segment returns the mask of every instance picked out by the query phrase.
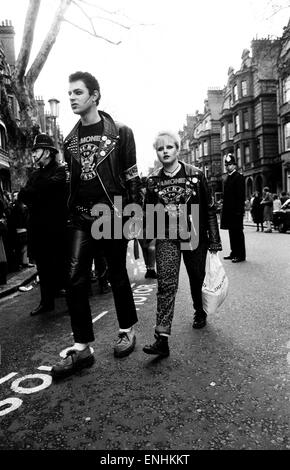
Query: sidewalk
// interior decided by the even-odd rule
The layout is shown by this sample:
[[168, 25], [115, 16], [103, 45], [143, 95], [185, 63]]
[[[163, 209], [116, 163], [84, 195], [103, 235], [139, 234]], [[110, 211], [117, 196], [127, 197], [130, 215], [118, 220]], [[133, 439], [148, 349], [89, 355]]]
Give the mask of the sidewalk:
[[7, 285], [0, 285], [0, 298], [4, 297], [13, 293], [17, 291], [20, 287], [32, 282], [36, 277], [37, 272], [35, 267], [30, 267], [32, 268], [27, 268], [17, 272], [13, 273], [9, 273], [7, 277]]

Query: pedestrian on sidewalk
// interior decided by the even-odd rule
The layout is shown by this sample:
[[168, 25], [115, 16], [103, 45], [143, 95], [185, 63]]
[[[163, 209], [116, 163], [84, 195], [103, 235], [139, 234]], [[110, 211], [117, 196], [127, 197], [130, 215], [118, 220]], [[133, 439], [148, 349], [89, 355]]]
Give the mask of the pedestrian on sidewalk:
[[253, 221], [256, 225], [256, 231], [259, 231], [259, 226], [261, 226], [261, 229], [262, 233], [264, 229], [263, 226], [263, 208], [260, 203], [262, 199], [261, 195], [259, 191], [256, 191], [253, 198], [252, 203], [251, 209], [251, 213]]
[[47, 134], [39, 134], [35, 138], [32, 150], [32, 156], [38, 168], [33, 171], [26, 184], [20, 191], [18, 197], [19, 201], [27, 205], [29, 212], [29, 233], [32, 252], [36, 263], [39, 279], [41, 296], [39, 305], [31, 311], [30, 316], [51, 312], [54, 308], [55, 298], [60, 288], [63, 287], [64, 279], [66, 215], [66, 176], [64, 167], [55, 160], [58, 150], [54, 145], [52, 140]]
[[234, 155], [228, 154], [225, 158], [225, 166], [227, 174], [227, 177], [224, 183], [223, 202], [223, 206], [221, 216], [221, 229], [227, 229], [229, 233], [230, 249], [231, 249], [230, 254], [224, 257], [224, 259], [237, 263], [245, 261], [246, 257], [245, 240], [243, 229], [243, 220], [245, 209], [245, 185], [244, 176], [237, 171], [237, 165]]
[[261, 204], [263, 208], [263, 221], [264, 221], [266, 225], [266, 230], [263, 232], [267, 233], [271, 233], [272, 231], [271, 227], [271, 223], [273, 216], [273, 199], [272, 195], [268, 186], [265, 186], [263, 189], [262, 199]]
[[57, 379], [72, 374], [77, 370], [90, 366], [95, 360], [89, 344], [95, 340], [88, 293], [88, 288], [95, 245], [100, 243], [105, 255], [108, 266], [109, 278], [112, 289], [119, 326], [118, 339], [114, 347], [114, 357], [128, 356], [134, 349], [136, 340], [134, 325], [138, 319], [126, 266], [127, 245], [128, 241], [125, 237], [115, 238], [113, 234], [111, 239], [104, 238], [97, 240], [92, 236], [91, 229], [95, 220], [93, 207], [103, 204], [108, 210], [108, 218], [112, 221], [117, 210], [114, 200], [115, 195], [121, 198], [123, 207], [129, 203], [141, 203], [140, 192], [140, 180], [137, 169], [135, 143], [132, 130], [125, 125], [117, 122], [108, 114], [98, 110], [101, 95], [98, 80], [88, 72], [77, 72], [69, 76], [69, 97], [73, 113], [81, 117], [64, 142], [65, 159], [68, 164], [70, 175], [70, 183], [69, 206], [70, 214], [67, 300], [74, 340], [74, 345], [69, 349], [65, 358], [52, 367], [52, 376]]
[[[189, 279], [194, 310], [193, 328], [203, 328], [206, 324], [206, 315], [202, 303], [202, 287], [205, 274], [205, 268], [207, 251], [217, 252], [222, 249], [221, 244], [214, 202], [208, 190], [207, 182], [203, 173], [195, 167], [178, 160], [180, 149], [180, 139], [176, 134], [168, 131], [158, 133], [153, 144], [162, 167], [148, 177], [145, 204], [159, 204], [164, 207], [165, 219], [165, 231], [162, 239], [157, 236], [156, 243], [156, 257], [158, 289], [157, 294], [157, 308], [155, 332], [155, 342], [142, 348], [145, 353], [165, 357], [169, 355], [168, 339], [171, 332], [175, 301], [178, 285], [181, 257], [181, 252], [184, 261]], [[186, 228], [190, 222], [190, 218], [195, 216], [191, 210], [193, 203], [199, 207], [198, 218], [199, 234], [198, 240], [188, 239], [186, 244], [182, 242], [182, 222], [185, 213]], [[176, 226], [176, 220], [178, 229], [172, 238], [172, 225]]]

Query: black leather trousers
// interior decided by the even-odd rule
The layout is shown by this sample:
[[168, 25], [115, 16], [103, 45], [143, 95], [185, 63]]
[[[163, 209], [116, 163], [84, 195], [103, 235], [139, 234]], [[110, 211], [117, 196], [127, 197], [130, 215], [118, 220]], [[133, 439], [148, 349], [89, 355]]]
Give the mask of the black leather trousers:
[[69, 227], [69, 244], [67, 294], [67, 300], [69, 311], [71, 318], [71, 324], [75, 342], [86, 343], [94, 340], [94, 336], [89, 297], [90, 274], [93, 256], [97, 256], [98, 243], [100, 244], [108, 264], [108, 274], [112, 289], [119, 326], [121, 328], [129, 328], [138, 321], [131, 287], [126, 267], [127, 243], [126, 239], [95, 240], [91, 234], [91, 224], [94, 219], [89, 216], [81, 214], [73, 218]]

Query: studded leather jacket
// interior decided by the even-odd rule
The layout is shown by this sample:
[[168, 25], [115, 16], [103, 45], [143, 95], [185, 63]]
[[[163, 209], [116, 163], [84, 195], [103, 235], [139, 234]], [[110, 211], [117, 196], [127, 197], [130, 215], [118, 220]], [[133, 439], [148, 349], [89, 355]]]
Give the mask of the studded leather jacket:
[[[140, 181], [137, 168], [135, 143], [132, 130], [126, 126], [113, 120], [111, 116], [102, 111], [98, 111], [103, 120], [103, 132], [97, 154], [95, 156], [97, 163], [97, 176], [112, 208], [118, 211], [114, 204], [114, 196], [122, 196], [123, 207], [129, 203], [141, 203], [140, 192]], [[66, 138], [64, 142], [64, 157], [68, 165], [67, 180], [69, 186], [68, 209], [74, 208], [80, 180], [81, 168], [79, 145], [79, 129], [82, 121], [79, 121]]]
[[[183, 166], [186, 178], [186, 190], [187, 198], [186, 202], [188, 209], [188, 215], [190, 212], [191, 204], [199, 204], [199, 239], [207, 241], [210, 250], [218, 251], [222, 250], [221, 242], [217, 220], [215, 204], [210, 194], [205, 176], [198, 168], [180, 161], [179, 163]], [[157, 204], [161, 201], [159, 196], [161, 189], [162, 169], [158, 169], [147, 178], [147, 186], [144, 204]]]

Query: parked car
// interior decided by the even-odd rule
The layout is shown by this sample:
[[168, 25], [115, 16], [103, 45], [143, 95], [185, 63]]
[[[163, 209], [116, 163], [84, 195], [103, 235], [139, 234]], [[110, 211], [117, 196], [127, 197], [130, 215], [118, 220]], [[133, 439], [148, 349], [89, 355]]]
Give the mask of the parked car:
[[274, 227], [278, 227], [278, 231], [281, 233], [285, 233], [288, 230], [290, 230], [290, 198], [282, 205], [280, 210], [273, 213], [273, 223]]

